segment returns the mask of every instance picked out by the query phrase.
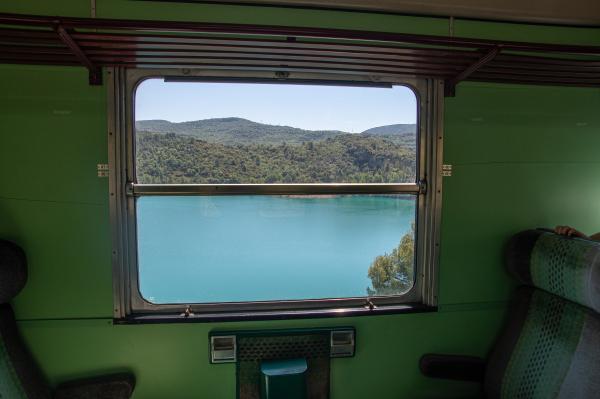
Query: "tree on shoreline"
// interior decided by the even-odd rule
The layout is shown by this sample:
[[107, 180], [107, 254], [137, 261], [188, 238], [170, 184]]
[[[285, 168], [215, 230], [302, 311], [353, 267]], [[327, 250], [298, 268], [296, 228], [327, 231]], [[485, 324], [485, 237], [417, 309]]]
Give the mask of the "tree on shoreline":
[[371, 280], [373, 288], [367, 287], [367, 294], [370, 296], [385, 295], [393, 295], [408, 291], [413, 284], [414, 268], [415, 225], [412, 223], [410, 232], [406, 233], [401, 239], [398, 247], [393, 249], [391, 253], [377, 256], [369, 268], [368, 275]]

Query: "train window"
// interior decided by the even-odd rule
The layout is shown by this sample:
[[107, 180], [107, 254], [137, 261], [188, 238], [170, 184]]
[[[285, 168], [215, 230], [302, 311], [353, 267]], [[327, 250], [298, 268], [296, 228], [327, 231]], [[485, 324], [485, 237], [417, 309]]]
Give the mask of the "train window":
[[433, 82], [377, 82], [357, 80], [327, 80], [320, 77], [282, 80], [244, 77], [187, 77], [139, 73], [127, 78], [121, 115], [127, 115], [121, 149], [116, 152], [128, 166], [113, 183], [122, 186], [122, 218], [114, 223], [127, 229], [129, 234], [119, 234], [121, 250], [128, 252], [116, 265], [118, 284], [117, 301], [120, 315], [143, 312], [170, 312], [184, 307], [198, 314], [350, 308], [364, 305], [389, 306], [400, 303], [433, 301], [433, 256], [426, 256], [435, 239], [435, 212], [424, 180], [435, 169], [434, 157], [426, 103]]

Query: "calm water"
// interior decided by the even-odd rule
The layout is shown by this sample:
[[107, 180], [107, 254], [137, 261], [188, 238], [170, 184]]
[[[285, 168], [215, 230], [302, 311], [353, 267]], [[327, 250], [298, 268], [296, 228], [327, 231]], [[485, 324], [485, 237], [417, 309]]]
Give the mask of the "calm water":
[[173, 303], [251, 301], [365, 296], [370, 283], [367, 273], [369, 267], [375, 257], [389, 252], [398, 245], [401, 237], [409, 230], [415, 214], [415, 200], [405, 196], [364, 196], [354, 195], [329, 197], [241, 196], [201, 197], [144, 197], [137, 199], [140, 285], [141, 294], [148, 300], [157, 303]]

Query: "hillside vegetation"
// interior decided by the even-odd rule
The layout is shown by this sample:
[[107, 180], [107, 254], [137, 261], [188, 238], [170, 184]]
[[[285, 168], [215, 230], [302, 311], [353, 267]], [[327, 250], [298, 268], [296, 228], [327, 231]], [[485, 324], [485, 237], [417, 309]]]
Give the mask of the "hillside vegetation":
[[171, 133], [189, 135], [210, 142], [216, 142], [229, 145], [262, 144], [281, 144], [285, 142], [289, 144], [299, 144], [312, 141], [317, 141], [331, 138], [345, 133], [340, 131], [314, 131], [284, 126], [263, 124], [240, 118], [219, 118], [186, 122], [176, 123], [160, 120], [137, 121], [136, 125], [138, 131], [143, 131], [159, 133]]
[[408, 128], [396, 132], [391, 128], [384, 132], [353, 134], [336, 131], [312, 131], [282, 126], [265, 125], [238, 118], [223, 118], [181, 123], [154, 120], [137, 122], [136, 148], [137, 152], [136, 161], [138, 182], [158, 184], [165, 183], [228, 183], [327, 183], [336, 182], [359, 183], [403, 182], [415, 181], [415, 133]]
[[[319, 141], [351, 133], [334, 130], [307, 130], [286, 126], [264, 124], [247, 120], [242, 118], [231, 117], [227, 118], [217, 118], [176, 123], [163, 120], [145, 120], [136, 122], [136, 128], [137, 132], [171, 133], [195, 137], [206, 141], [232, 145], [261, 144], [299, 144]], [[366, 130], [359, 134], [364, 135], [381, 136], [396, 143], [414, 147], [416, 126], [412, 124], [396, 124], [377, 127]]]

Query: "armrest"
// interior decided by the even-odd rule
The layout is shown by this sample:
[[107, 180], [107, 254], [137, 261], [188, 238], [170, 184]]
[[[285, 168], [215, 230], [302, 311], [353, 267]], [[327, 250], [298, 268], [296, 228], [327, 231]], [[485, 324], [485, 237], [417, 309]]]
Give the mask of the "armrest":
[[130, 398], [135, 386], [135, 377], [131, 374], [125, 373], [115, 374], [102, 376], [71, 381], [62, 384], [55, 390], [54, 399], [126, 399]]
[[483, 382], [485, 374], [486, 362], [484, 359], [478, 357], [457, 355], [431, 354], [424, 354], [420, 360], [419, 366], [422, 374], [428, 377], [435, 378], [447, 379], [465, 381]]

